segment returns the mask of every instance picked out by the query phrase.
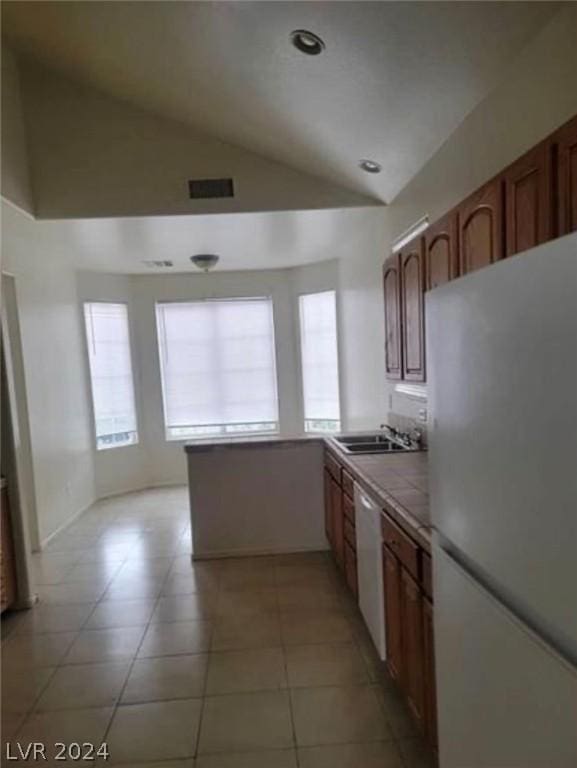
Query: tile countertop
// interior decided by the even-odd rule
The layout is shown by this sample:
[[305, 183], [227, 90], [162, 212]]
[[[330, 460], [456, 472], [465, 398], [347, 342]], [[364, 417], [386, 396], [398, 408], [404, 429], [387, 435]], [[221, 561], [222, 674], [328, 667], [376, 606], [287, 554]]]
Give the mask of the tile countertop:
[[426, 451], [389, 454], [375, 454], [355, 455], [347, 454], [336, 440], [327, 437], [325, 444], [331, 452], [369, 494], [381, 504], [390, 517], [425, 549], [430, 552], [432, 527], [429, 510], [427, 455]]
[[268, 446], [272, 448], [305, 442], [324, 444], [359, 483], [407, 533], [429, 552], [432, 528], [429, 511], [427, 452], [417, 452], [398, 454], [375, 454], [355, 455], [347, 454], [333, 437], [301, 435], [287, 436], [267, 435], [250, 437], [211, 438], [187, 442], [183, 449], [188, 453], [193, 453], [237, 448], [246, 449]]
[[231, 448], [242, 449], [260, 448], [264, 446], [277, 447], [282, 447], [294, 444], [301, 444], [304, 442], [321, 444], [326, 441], [322, 436], [314, 435], [290, 435], [286, 436], [274, 435], [263, 435], [247, 436], [219, 438], [205, 438], [197, 440], [193, 440], [185, 443], [184, 447], [185, 453], [194, 453], [212, 451]]

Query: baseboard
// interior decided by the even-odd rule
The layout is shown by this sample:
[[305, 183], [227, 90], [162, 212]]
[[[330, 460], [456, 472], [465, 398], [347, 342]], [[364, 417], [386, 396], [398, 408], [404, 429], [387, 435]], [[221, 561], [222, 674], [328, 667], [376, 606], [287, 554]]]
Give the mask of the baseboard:
[[292, 547], [286, 548], [245, 549], [229, 550], [217, 550], [205, 552], [201, 554], [193, 554], [192, 559], [198, 561], [206, 559], [221, 559], [241, 557], [254, 557], [278, 555], [301, 554], [330, 551], [327, 546], [315, 546], [311, 547], [297, 548]]
[[92, 506], [96, 501], [95, 499], [75, 513], [67, 520], [45, 538], [40, 541], [39, 549], [33, 551], [43, 551], [50, 541], [65, 530]]
[[129, 487], [125, 489], [118, 490], [100, 495], [96, 498], [94, 503], [105, 500], [114, 498], [132, 493], [136, 493], [159, 488], [181, 487], [187, 485], [186, 481], [181, 482], [161, 482], [150, 484], [140, 485], [133, 487]]

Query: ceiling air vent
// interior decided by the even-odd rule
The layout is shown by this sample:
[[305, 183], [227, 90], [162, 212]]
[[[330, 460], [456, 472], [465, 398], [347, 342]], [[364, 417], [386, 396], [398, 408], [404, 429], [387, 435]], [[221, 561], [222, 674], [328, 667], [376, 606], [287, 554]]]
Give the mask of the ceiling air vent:
[[189, 191], [189, 195], [191, 199], [200, 199], [229, 198], [234, 197], [234, 187], [232, 178], [222, 178], [220, 179], [193, 179], [188, 181]]
[[173, 267], [173, 262], [169, 260], [144, 260], [143, 263], [146, 266], [150, 268], [162, 268]]

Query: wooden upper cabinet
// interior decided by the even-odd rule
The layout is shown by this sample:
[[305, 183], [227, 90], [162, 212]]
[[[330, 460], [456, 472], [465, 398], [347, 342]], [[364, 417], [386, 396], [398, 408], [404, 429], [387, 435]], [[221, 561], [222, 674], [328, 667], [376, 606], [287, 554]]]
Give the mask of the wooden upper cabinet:
[[428, 228], [425, 233], [425, 290], [430, 290], [455, 278], [458, 274], [458, 213], [450, 213]]
[[401, 284], [402, 348], [403, 378], [406, 380], [425, 381], [425, 349], [424, 326], [424, 239], [419, 237], [406, 246], [400, 253]]
[[551, 239], [553, 230], [551, 168], [552, 162], [551, 145], [548, 140], [543, 142], [512, 164], [502, 175], [505, 191], [506, 227], [506, 255], [510, 256], [534, 247]]
[[503, 194], [501, 180], [495, 179], [473, 194], [459, 206], [458, 215], [460, 274], [464, 275], [491, 264], [503, 258]]
[[557, 146], [557, 190], [558, 212], [558, 235], [564, 235], [577, 230], [577, 116], [560, 128], [554, 138]]
[[403, 373], [401, 339], [401, 321], [400, 258], [398, 253], [388, 258], [384, 265], [383, 274], [385, 313], [385, 344], [386, 374], [388, 379], [400, 379]]

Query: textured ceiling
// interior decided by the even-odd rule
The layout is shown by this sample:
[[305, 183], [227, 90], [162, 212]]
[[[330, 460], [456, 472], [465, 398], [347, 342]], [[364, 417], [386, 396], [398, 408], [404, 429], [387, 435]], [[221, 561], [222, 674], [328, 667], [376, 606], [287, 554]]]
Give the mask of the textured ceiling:
[[[558, 8], [558, 3], [516, 2], [56, 2], [2, 2], [3, 33], [17, 50], [107, 93], [155, 113], [195, 127], [221, 139], [388, 203], [423, 165], [478, 102], [497, 84], [503, 69]], [[324, 37], [326, 52], [318, 57], [305, 57], [289, 45], [289, 33], [296, 28], [309, 28]], [[357, 160], [367, 157], [381, 162], [384, 172], [371, 177], [358, 169]]]

